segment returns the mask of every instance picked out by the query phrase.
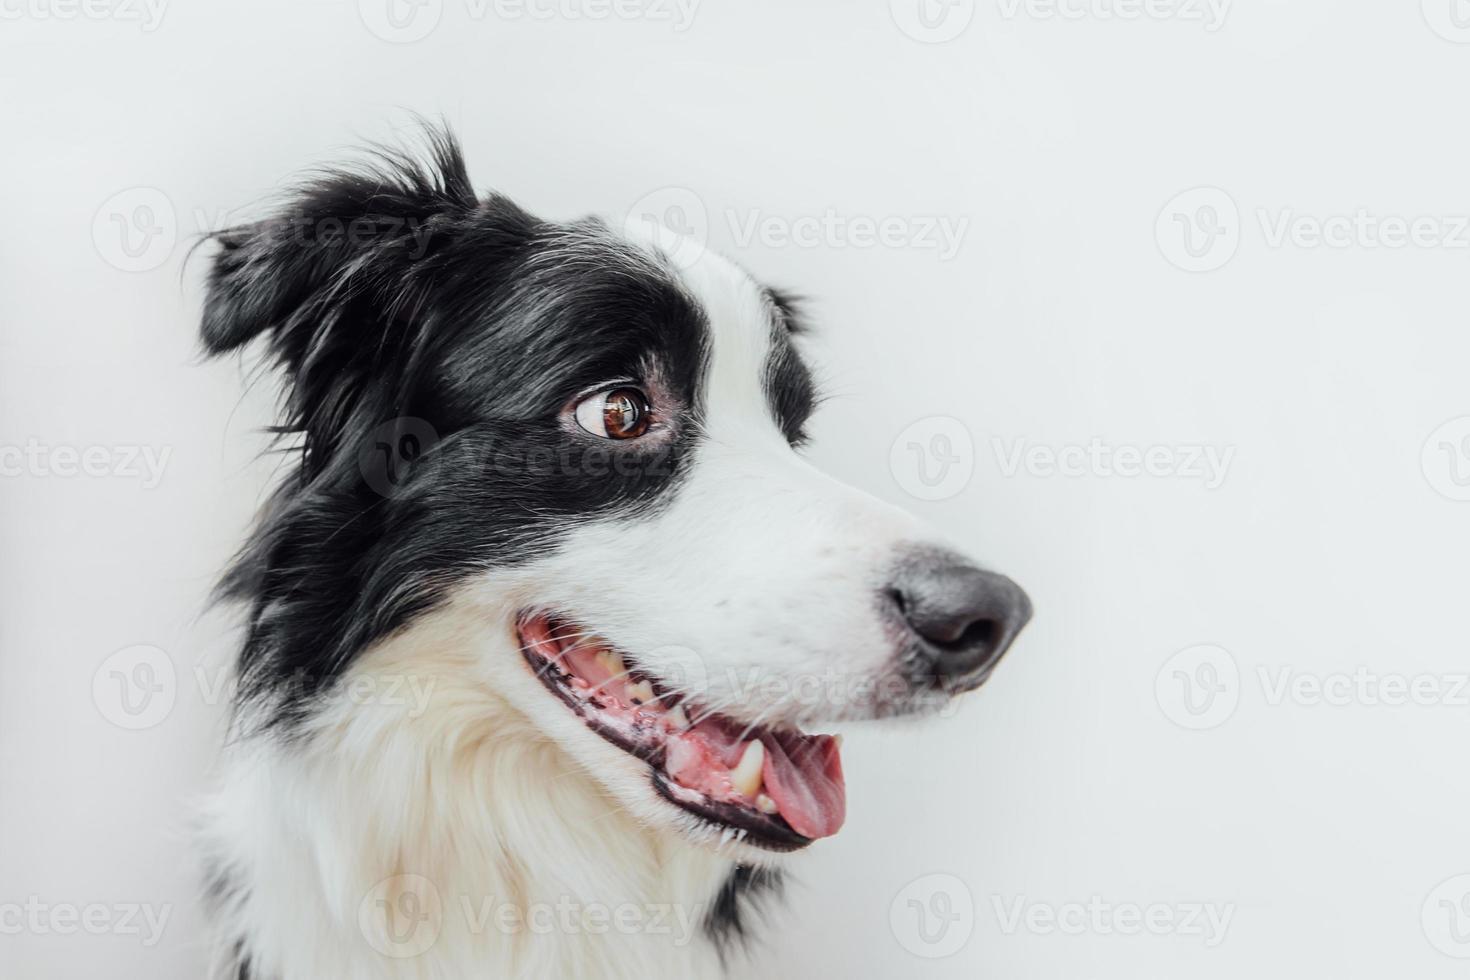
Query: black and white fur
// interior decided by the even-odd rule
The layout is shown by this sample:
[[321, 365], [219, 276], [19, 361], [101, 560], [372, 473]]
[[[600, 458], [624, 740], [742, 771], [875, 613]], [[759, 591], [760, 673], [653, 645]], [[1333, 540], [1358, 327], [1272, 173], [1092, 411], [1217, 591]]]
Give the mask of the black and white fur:
[[[632, 652], [656, 675], [702, 678], [705, 698], [737, 718], [807, 722], [901, 714], [921, 704], [919, 693], [823, 708], [734, 684], [753, 670], [788, 679], [835, 670], [847, 678], [904, 680], [905, 660], [875, 595], [899, 557], [933, 538], [908, 515], [820, 474], [797, 452], [815, 397], [793, 303], [712, 252], [680, 268], [659, 240], [629, 240], [598, 221], [541, 221], [501, 196], [476, 197], [453, 139], [431, 132], [426, 160], [390, 151], [364, 170], [329, 172], [296, 192], [277, 218], [218, 234], [201, 329], [208, 352], [222, 355], [260, 339], [287, 382], [282, 432], [296, 460], [221, 587], [248, 610], [233, 731], [203, 826], [221, 974], [267, 980], [501, 977], [695, 977], [719, 974], [724, 939], [742, 932], [742, 896], [778, 881], [778, 856], [713, 828], [654, 793], [645, 764], [593, 733], [534, 679], [516, 645], [514, 617], [528, 607], [564, 610]], [[662, 905], [698, 914], [698, 936], [679, 945], [669, 933], [508, 932], [463, 914], [485, 902]], [[622, 378], [640, 381], [667, 422], [652, 438], [610, 444], [568, 423], [567, 406], [579, 393]], [[363, 907], [427, 888], [402, 909], [434, 915], [428, 948], [386, 955]], [[400, 684], [407, 675], [432, 692], [426, 710], [352, 695]]]

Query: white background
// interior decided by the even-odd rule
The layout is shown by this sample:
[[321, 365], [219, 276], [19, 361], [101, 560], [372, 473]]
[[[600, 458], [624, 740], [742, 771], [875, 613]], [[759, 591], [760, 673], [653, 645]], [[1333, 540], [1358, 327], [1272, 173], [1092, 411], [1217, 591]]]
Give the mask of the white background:
[[[1070, 0], [1066, 17], [1037, 2], [933, 3], [927, 29], [904, 0], [703, 0], [685, 25], [633, 0], [631, 20], [427, 0], [394, 33], [383, 1], [168, 2], [159, 19], [121, 0], [1, 0], [0, 447], [142, 447], [170, 454], [162, 475], [67, 476], [11, 456], [0, 493], [0, 914], [7, 903], [171, 907], [163, 938], [0, 931], [0, 976], [197, 978], [203, 937], [184, 832], [187, 801], [205, 785], [224, 710], [211, 690], [236, 639], [228, 616], [201, 613], [207, 589], [242, 535], [275, 464], [257, 458], [273, 397], [237, 362], [197, 363], [198, 263], [183, 265], [192, 235], [246, 216], [304, 166], [344, 160], [362, 140], [405, 136], [410, 110], [443, 115], [462, 135], [475, 179], [550, 217], [607, 213], [699, 202], [710, 242], [770, 281], [809, 295], [830, 393], [811, 455], [836, 474], [917, 511], [1031, 591], [1038, 616], [989, 687], [948, 720], [849, 734], [850, 823], [799, 862], [799, 883], [739, 976], [1030, 978], [1463, 976], [1470, 912], [1456, 911], [1469, 869], [1465, 629], [1470, 410], [1466, 161], [1470, 25], [1446, 0], [1238, 0], [1218, 22], [1204, 5]], [[1185, 912], [1191, 902], [1231, 915], [1226, 933], [1128, 934], [1106, 915], [1069, 933], [1007, 922], [1016, 904], [1057, 912], [1092, 901]], [[130, 731], [92, 681], [117, 650], [157, 646], [175, 669], [172, 708]], [[1014, 447], [1085, 447], [1094, 438], [1109, 447], [1159, 447], [1186, 472], [1130, 477], [1091, 463], [1078, 476], [1004, 463]], [[901, 244], [865, 246], [839, 231], [806, 245], [740, 234], [754, 216], [778, 230], [831, 211], [838, 223], [897, 218]], [[1279, 679], [1353, 674], [1369, 677], [1339, 705], [1274, 694]], [[959, 467], [939, 500], [921, 500], [911, 441]], [[1392, 226], [1331, 225], [1362, 210], [1377, 220], [1427, 218], [1418, 241], [1391, 248]], [[1218, 488], [1187, 472], [1190, 446], [1233, 455]], [[1384, 704], [1372, 693], [1423, 674], [1437, 704]], [[955, 255], [922, 246], [925, 218], [967, 223]], [[1314, 245], [1314, 221], [1346, 234]]]

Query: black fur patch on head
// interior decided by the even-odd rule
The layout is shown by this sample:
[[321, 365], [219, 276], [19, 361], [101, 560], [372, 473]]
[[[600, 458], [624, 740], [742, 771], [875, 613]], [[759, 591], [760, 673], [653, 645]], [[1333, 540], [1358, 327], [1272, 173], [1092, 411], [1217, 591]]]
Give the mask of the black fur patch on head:
[[[520, 562], [554, 545], [557, 532], [583, 518], [653, 507], [675, 487], [698, 429], [699, 395], [709, 344], [705, 314], [666, 268], [593, 222], [551, 223], [534, 217], [501, 196], [474, 197], [458, 146], [447, 133], [430, 132], [428, 162], [386, 150], [371, 169], [328, 172], [300, 189], [275, 218], [218, 233], [202, 324], [203, 345], [213, 355], [235, 350], [260, 337], [287, 380], [282, 435], [296, 464], [267, 504], [255, 531], [221, 585], [221, 596], [249, 603], [251, 612], [240, 664], [240, 700], [268, 706], [265, 724], [290, 729], [365, 647], [436, 604], [453, 583], [486, 567]], [[574, 397], [600, 382], [627, 379], [655, 382], [667, 391], [686, 421], [658, 445], [603, 440], [565, 425], [560, 416]]]
[[801, 318], [799, 300], [789, 294], [768, 288], [766, 292], [774, 311], [772, 345], [766, 364], [763, 385], [775, 417], [789, 443], [798, 447], [806, 442], [805, 425], [817, 402], [815, 385], [810, 371], [797, 352], [792, 338], [806, 332], [806, 325]]
[[705, 934], [717, 947], [723, 960], [727, 959], [729, 953], [749, 942], [752, 913], [758, 912], [763, 903], [779, 899], [784, 886], [784, 874], [779, 870], [741, 865], [737, 865], [721, 887], [705, 919], [703, 926]]

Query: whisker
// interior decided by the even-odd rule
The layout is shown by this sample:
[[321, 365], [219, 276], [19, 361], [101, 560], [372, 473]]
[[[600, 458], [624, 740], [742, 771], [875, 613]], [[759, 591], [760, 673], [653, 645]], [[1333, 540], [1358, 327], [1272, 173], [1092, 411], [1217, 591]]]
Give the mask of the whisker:
[[738, 737], [737, 741], [744, 741], [751, 732], [760, 725], [764, 719], [774, 708], [774, 706], [770, 706], [758, 713], [755, 719], [748, 724]]

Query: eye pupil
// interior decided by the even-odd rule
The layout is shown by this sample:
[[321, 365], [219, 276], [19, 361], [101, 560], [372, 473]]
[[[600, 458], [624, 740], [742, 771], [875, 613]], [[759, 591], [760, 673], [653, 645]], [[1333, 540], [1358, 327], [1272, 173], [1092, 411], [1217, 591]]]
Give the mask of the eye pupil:
[[585, 431], [601, 438], [623, 440], [635, 438], [644, 435], [653, 425], [654, 420], [650, 400], [642, 390], [632, 386], [606, 389], [584, 397], [575, 406], [573, 412], [575, 423]]
[[648, 408], [644, 395], [635, 389], [618, 389], [605, 396], [604, 411], [604, 427], [609, 437], [620, 439], [632, 438], [642, 434], [648, 428]]

